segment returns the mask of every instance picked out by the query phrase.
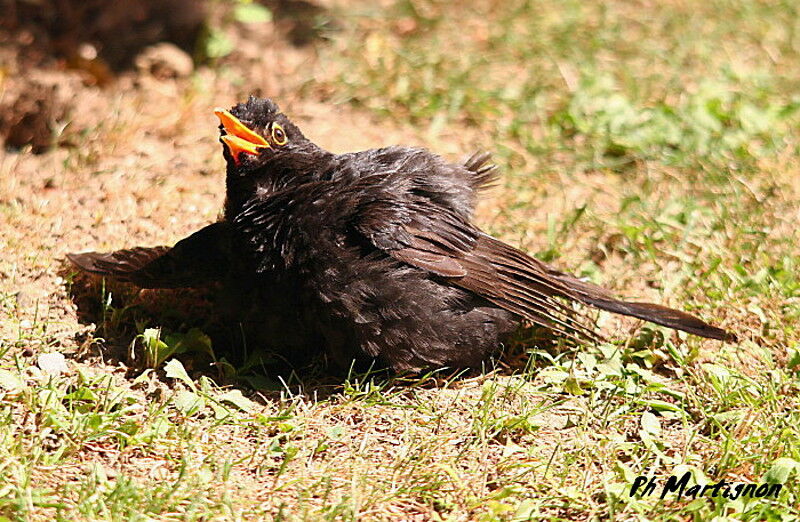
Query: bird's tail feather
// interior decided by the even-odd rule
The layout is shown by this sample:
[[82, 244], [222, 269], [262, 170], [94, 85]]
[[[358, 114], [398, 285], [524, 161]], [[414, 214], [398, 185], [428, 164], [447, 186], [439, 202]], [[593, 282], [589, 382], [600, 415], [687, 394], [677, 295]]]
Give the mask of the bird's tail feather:
[[660, 325], [694, 334], [702, 337], [732, 342], [737, 340], [736, 335], [723, 329], [711, 325], [688, 313], [657, 304], [649, 303], [623, 301], [614, 297], [606, 290], [596, 285], [582, 281], [572, 276], [553, 270], [550, 274], [574, 292], [572, 298], [576, 299], [583, 303], [606, 311], [638, 318]]

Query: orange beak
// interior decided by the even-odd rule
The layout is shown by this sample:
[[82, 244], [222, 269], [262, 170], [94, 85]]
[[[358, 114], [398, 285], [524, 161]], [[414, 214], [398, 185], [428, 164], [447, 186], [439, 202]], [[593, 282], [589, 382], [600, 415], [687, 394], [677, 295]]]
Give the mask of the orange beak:
[[221, 137], [221, 141], [227, 146], [235, 162], [239, 163], [239, 157], [241, 153], [258, 154], [260, 148], [271, 148], [268, 141], [247, 127], [237, 118], [228, 111], [217, 107], [214, 112], [219, 119], [227, 134]]

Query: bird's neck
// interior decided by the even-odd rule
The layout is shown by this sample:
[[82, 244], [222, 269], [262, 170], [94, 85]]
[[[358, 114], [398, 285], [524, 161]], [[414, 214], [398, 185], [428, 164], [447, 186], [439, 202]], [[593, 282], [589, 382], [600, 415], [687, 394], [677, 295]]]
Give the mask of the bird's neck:
[[282, 190], [291, 185], [297, 185], [324, 178], [330, 170], [334, 168], [336, 163], [336, 155], [315, 146], [313, 150], [276, 156], [265, 164], [262, 169], [243, 176], [229, 169], [226, 179], [225, 219], [232, 220], [242, 209], [243, 205], [255, 197], [266, 196], [277, 191]]

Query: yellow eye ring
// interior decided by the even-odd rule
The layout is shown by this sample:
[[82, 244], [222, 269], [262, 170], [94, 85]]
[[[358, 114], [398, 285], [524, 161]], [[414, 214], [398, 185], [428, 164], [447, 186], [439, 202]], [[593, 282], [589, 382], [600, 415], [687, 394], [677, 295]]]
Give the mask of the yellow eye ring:
[[271, 134], [273, 141], [276, 145], [284, 145], [288, 142], [288, 138], [284, 130], [280, 124], [274, 123], [271, 129]]

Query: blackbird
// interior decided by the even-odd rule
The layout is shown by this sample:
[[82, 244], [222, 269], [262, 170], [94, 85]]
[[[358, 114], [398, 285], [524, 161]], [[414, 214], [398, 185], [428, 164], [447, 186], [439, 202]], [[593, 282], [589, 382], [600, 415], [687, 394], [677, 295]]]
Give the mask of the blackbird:
[[67, 256], [81, 270], [148, 288], [192, 287], [218, 283], [238, 309], [238, 320], [261, 324], [269, 329], [274, 346], [290, 352], [323, 348], [344, 366], [355, 358], [375, 360], [396, 370], [477, 366], [526, 321], [580, 341], [596, 341], [600, 337], [589, 327], [576, 303], [641, 319], [708, 338], [733, 341], [736, 336], [686, 313], [655, 304], [620, 301], [607, 290], [569, 275], [482, 232], [471, 221], [478, 193], [496, 178], [487, 153], [476, 153], [463, 164], [451, 163], [424, 149], [394, 146], [336, 155], [310, 142], [272, 100], [252, 97], [229, 110], [217, 109], [227, 170], [224, 216], [171, 247], [139, 247], [108, 253], [74, 253]]

